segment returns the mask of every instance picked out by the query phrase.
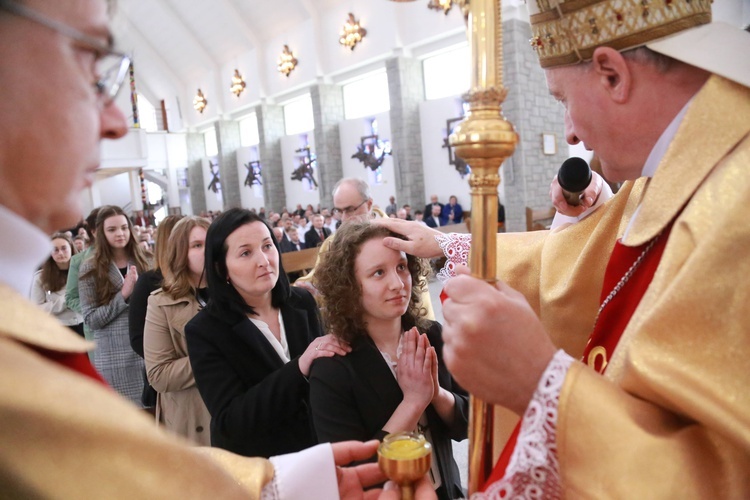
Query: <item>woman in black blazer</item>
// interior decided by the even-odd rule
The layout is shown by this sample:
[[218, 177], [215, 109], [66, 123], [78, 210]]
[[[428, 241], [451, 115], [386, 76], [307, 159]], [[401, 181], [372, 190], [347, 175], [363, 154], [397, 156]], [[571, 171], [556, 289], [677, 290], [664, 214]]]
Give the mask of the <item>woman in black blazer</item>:
[[349, 348], [340, 346], [338, 340], [322, 335], [315, 299], [305, 289], [291, 288], [281, 265], [278, 244], [266, 223], [248, 210], [232, 209], [225, 212], [211, 224], [206, 237], [205, 263], [209, 295], [208, 304], [185, 327], [189, 356], [198, 389], [211, 415], [211, 444], [242, 455], [267, 457], [301, 450], [316, 443], [310, 420], [308, 375], [312, 361], [318, 357], [345, 355]]
[[432, 443], [434, 468], [429, 475], [441, 500], [463, 497], [457, 465], [452, 456], [451, 439], [460, 440], [466, 438], [468, 423], [468, 395], [452, 378], [442, 363], [441, 325], [422, 319], [419, 300], [428, 268], [421, 260], [383, 247], [383, 237], [394, 236], [387, 229], [364, 222], [343, 225], [316, 269], [315, 285], [325, 298], [324, 320], [333, 335], [352, 346], [351, 354], [317, 360], [313, 365], [310, 377], [310, 396], [315, 429], [320, 442], [331, 441], [382, 439], [387, 433], [418, 430]]

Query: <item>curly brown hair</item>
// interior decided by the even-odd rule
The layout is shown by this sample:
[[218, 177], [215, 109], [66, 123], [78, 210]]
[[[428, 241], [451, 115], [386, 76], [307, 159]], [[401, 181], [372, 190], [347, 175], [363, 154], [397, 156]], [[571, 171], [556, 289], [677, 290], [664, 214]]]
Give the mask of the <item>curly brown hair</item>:
[[[312, 283], [324, 297], [324, 305], [321, 309], [322, 318], [326, 329], [336, 337], [350, 343], [357, 338], [368, 334], [362, 304], [362, 295], [361, 286], [355, 275], [355, 262], [364, 243], [374, 238], [390, 236], [400, 238], [404, 238], [386, 228], [366, 222], [345, 223], [336, 233], [327, 251], [320, 253], [320, 261], [316, 267]], [[412, 280], [412, 289], [408, 308], [402, 317], [402, 327], [405, 331], [415, 326], [421, 330], [427, 329], [426, 309], [422, 307], [421, 296], [426, 286], [430, 268], [428, 263], [422, 259], [411, 255], [407, 255], [407, 264]]]

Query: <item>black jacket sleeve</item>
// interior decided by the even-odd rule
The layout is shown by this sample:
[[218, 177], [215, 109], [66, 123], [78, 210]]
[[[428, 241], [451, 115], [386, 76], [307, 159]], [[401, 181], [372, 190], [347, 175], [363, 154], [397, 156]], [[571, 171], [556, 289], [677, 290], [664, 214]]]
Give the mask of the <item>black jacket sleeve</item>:
[[351, 440], [366, 441], [372, 439], [382, 439], [386, 434], [382, 429], [374, 434], [368, 429], [360, 414], [360, 409], [356, 400], [352, 383], [353, 378], [341, 357], [336, 356], [329, 358], [318, 358], [313, 364], [310, 375], [310, 401], [314, 426], [319, 442], [337, 442]]
[[148, 301], [150, 294], [161, 286], [163, 276], [158, 270], [152, 270], [142, 273], [137, 282], [129, 299], [129, 330], [130, 344], [132, 348], [140, 357], [144, 357], [143, 339]]

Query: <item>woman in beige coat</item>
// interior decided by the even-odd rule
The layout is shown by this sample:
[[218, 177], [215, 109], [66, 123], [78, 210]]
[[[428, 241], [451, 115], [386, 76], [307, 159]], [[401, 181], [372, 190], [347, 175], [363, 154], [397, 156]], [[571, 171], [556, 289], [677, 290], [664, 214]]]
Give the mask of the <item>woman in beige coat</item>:
[[176, 224], [168, 241], [168, 259], [162, 287], [149, 297], [144, 334], [144, 351], [148, 380], [157, 392], [156, 419], [171, 431], [185, 437], [200, 445], [210, 446], [210, 415], [197, 389], [188, 355], [184, 329], [187, 322], [191, 320], [205, 303], [206, 297], [205, 279], [203, 275], [205, 238], [209, 222], [205, 219], [197, 217], [186, 217]]

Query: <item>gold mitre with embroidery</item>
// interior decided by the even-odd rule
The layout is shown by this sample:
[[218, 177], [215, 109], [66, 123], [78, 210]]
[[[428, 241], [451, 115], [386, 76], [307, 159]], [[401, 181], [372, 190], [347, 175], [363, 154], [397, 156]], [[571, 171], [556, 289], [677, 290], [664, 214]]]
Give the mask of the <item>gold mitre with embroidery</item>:
[[532, 34], [531, 45], [538, 55], [543, 68], [567, 65], [590, 60], [595, 49], [600, 46], [607, 46], [620, 51], [640, 46], [687, 29], [711, 22], [711, 0], [527, 0]]

